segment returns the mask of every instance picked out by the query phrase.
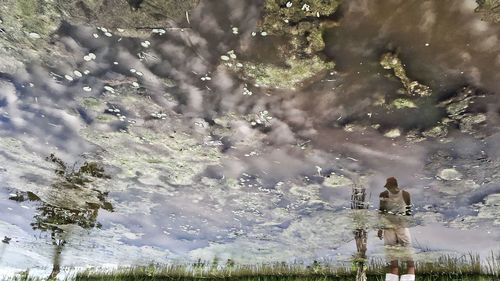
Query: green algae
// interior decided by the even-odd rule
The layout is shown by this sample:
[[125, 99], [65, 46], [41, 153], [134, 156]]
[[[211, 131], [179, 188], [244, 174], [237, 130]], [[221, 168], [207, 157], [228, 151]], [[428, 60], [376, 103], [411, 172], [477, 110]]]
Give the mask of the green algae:
[[471, 87], [464, 87], [454, 96], [438, 104], [437, 107], [444, 107], [447, 114], [448, 121], [443, 120], [443, 123], [452, 123], [457, 124], [462, 132], [465, 133], [472, 134], [477, 137], [482, 137], [485, 133], [480, 130], [486, 125], [487, 119], [486, 113], [472, 111], [471, 106], [481, 98], [486, 97], [480, 91]]
[[4, 46], [0, 50], [0, 57], [3, 61], [0, 65], [0, 72], [3, 72], [12, 74], [19, 70], [24, 68], [24, 64], [33, 61], [38, 60], [41, 54], [48, 54], [44, 48], [48, 43], [50, 35], [58, 28], [61, 20], [56, 8], [52, 3], [46, 3], [40, 0], [7, 0], [0, 3], [0, 13], [2, 33], [0, 37], [0, 45]]
[[323, 35], [324, 30], [337, 24], [329, 19], [335, 12], [342, 1], [336, 0], [289, 1], [277, 0], [267, 0], [264, 4], [263, 15], [258, 26], [260, 34], [282, 39], [273, 48], [272, 53], [277, 54], [276, 62], [260, 61], [249, 59], [231, 62], [223, 61], [222, 63], [240, 75], [243, 79], [252, 81], [260, 87], [284, 89], [298, 89], [303, 88], [318, 80], [328, 72], [333, 71], [334, 63], [325, 59], [321, 52], [325, 46]]
[[[58, 28], [62, 18], [55, 5], [52, 1], [32, 0], [8, 0], [3, 3], [4, 8], [0, 13], [4, 25], [8, 27], [8, 32], [12, 39], [17, 40], [21, 43], [26, 43], [27, 40], [30, 41], [29, 36], [24, 36], [26, 40], [22, 40], [21, 34], [29, 35], [29, 33], [35, 33], [42, 37], [46, 38], [48, 36]], [[19, 30], [13, 30], [16, 26]], [[31, 36], [31, 38], [35, 38], [38, 36]]]
[[445, 107], [447, 113], [450, 118], [455, 119], [460, 119], [462, 115], [466, 112], [471, 104], [479, 97], [483, 97], [483, 95], [478, 94], [476, 90], [471, 87], [465, 87], [459, 91], [456, 95], [440, 103], [438, 106]]
[[448, 127], [445, 125], [440, 125], [442, 124], [435, 126], [430, 129], [423, 132], [422, 135], [426, 137], [432, 137], [436, 138], [445, 137], [448, 133]]
[[308, 30], [304, 29], [295, 29], [294, 26], [302, 22], [310, 21], [319, 24], [321, 18], [331, 16], [342, 2], [341, 0], [313, 0], [307, 1], [301, 0], [297, 1], [277, 0], [266, 0], [264, 7], [264, 12], [265, 14], [261, 21], [260, 28], [272, 35], [303, 34]]
[[112, 31], [120, 28], [122, 34], [129, 36], [143, 36], [151, 34], [151, 30], [172, 26], [172, 22], [179, 22], [185, 17], [188, 12], [199, 4], [199, 0], [190, 0], [186, 1], [174, 0], [159, 0], [137, 1], [133, 3], [134, 1], [106, 0], [79, 1], [77, 0], [58, 0], [57, 5], [64, 15], [64, 19], [74, 24], [80, 24], [84, 23], [96, 27], [102, 26]]
[[500, 23], [500, 0], [476, 0], [478, 6], [475, 10], [475, 12], [479, 13], [481, 16], [482, 20], [494, 23]]
[[399, 99], [394, 100], [392, 104], [398, 109], [407, 108], [417, 108], [417, 105], [412, 101], [407, 99], [401, 98], [397, 98]]
[[386, 52], [388, 53], [383, 54], [380, 61], [381, 66], [385, 69], [392, 70], [394, 71], [394, 75], [399, 78], [401, 82], [405, 88], [408, 94], [414, 96], [419, 96], [423, 97], [432, 95], [431, 89], [427, 86], [420, 83], [416, 81], [412, 81], [407, 75], [402, 62], [396, 54], [391, 52]]
[[92, 110], [96, 110], [103, 111], [105, 107], [105, 104], [98, 100], [98, 99], [91, 97], [87, 98], [83, 98], [80, 104], [87, 109]]
[[271, 64], [263, 64], [265, 63], [257, 64], [247, 63], [244, 69], [245, 73], [244, 76], [248, 78], [254, 79], [255, 83], [260, 87], [275, 88], [282, 88], [289, 89], [300, 88], [308, 81], [306, 80], [318, 75], [325, 74], [329, 70], [333, 70], [334, 64], [333, 62], [324, 63], [319, 57], [315, 56], [309, 59], [304, 59], [298, 60], [290, 59], [287, 61], [288, 67], [281, 67]]
[[120, 167], [124, 170], [116, 176], [121, 177], [134, 177], [138, 171], [146, 175], [151, 179], [158, 179], [164, 176], [170, 184], [192, 184], [195, 176], [204, 170], [207, 165], [219, 163], [222, 156], [217, 148], [208, 148], [195, 140], [181, 133], [173, 134], [172, 137], [167, 137], [162, 133], [156, 133], [150, 132], [147, 138], [149, 143], [157, 148], [155, 155], [147, 153], [137, 153], [133, 154], [127, 153], [131, 146], [139, 148], [142, 144], [141, 136], [142, 136], [141, 130], [131, 127], [128, 133], [115, 133], [95, 132], [87, 131], [84, 136], [93, 140], [107, 151], [106, 162], [114, 166]]
[[448, 106], [446, 107], [446, 111], [450, 117], [457, 117], [461, 114], [464, 113], [469, 106], [470, 102], [470, 98], [466, 98], [468, 99], [464, 99], [457, 102], [452, 103]]
[[480, 114], [465, 114], [460, 120], [459, 127], [462, 132], [470, 134], [473, 134], [481, 136], [483, 134], [478, 134], [478, 129], [479, 129], [481, 125], [485, 125], [487, 120], [487, 118], [486, 114], [478, 113]]
[[69, 0], [5, 0], [0, 3], [0, 25], [2, 32], [0, 43], [4, 48], [0, 48], [0, 57], [2, 61], [0, 72], [12, 74], [21, 69], [27, 64], [37, 60], [54, 67], [56, 62], [64, 60], [64, 50], [53, 51], [53, 47], [47, 49], [52, 36], [64, 21], [74, 24], [82, 24], [97, 27], [105, 26], [110, 29], [109, 34], [120, 29], [123, 35], [142, 37], [151, 35], [152, 30], [159, 27], [174, 26], [176, 21], [181, 21], [185, 14], [198, 5], [199, 0], [191, 0], [187, 1], [173, 0], [164, 1], [156, 0], [145, 1], [138, 9], [132, 9], [127, 1], [113, 0], [93, 0], [89, 1]]

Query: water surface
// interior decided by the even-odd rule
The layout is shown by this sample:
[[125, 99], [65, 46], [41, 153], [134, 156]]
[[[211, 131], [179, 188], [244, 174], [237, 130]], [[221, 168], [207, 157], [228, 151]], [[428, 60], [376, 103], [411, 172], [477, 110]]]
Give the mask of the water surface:
[[[222, 65], [221, 56], [232, 50], [238, 57], [273, 62], [272, 46], [284, 38], [252, 36], [261, 15], [262, 2], [222, 1], [203, 1], [173, 28], [141, 38], [128, 37], [113, 29], [111, 38], [101, 29], [64, 23], [51, 39], [64, 59], [48, 65], [34, 61], [15, 73], [1, 75], [0, 122], [0, 209], [0, 235], [13, 239], [0, 247], [0, 265], [10, 271], [27, 269], [49, 273], [57, 250], [51, 230], [30, 225], [41, 220], [43, 227], [55, 222], [42, 212], [57, 212], [59, 241], [65, 241], [60, 256], [61, 266], [73, 267], [130, 265], [219, 259], [247, 263], [323, 259], [333, 262], [349, 262], [356, 249], [352, 231], [359, 226], [349, 209], [352, 184], [361, 184], [367, 188], [369, 211], [365, 222], [368, 232], [368, 257], [384, 257], [383, 244], [376, 236], [378, 196], [387, 177], [396, 176], [403, 188], [411, 193], [414, 209], [411, 229], [417, 260], [430, 260], [442, 254], [475, 252], [485, 255], [498, 249], [498, 217], [496, 213], [500, 190], [498, 168], [498, 91], [500, 87], [500, 48], [497, 43], [500, 26], [482, 21], [474, 11], [475, 1], [345, 1], [334, 16], [340, 25], [326, 29], [323, 34], [326, 45], [322, 55], [336, 63], [335, 70], [300, 90], [264, 89], [240, 78]], [[447, 110], [435, 105], [461, 92], [465, 86], [481, 94], [470, 107], [474, 114], [485, 114], [488, 119], [470, 133], [457, 125], [450, 125], [447, 135], [416, 140], [407, 137], [412, 131], [423, 132], [443, 123]], [[411, 96], [419, 108], [397, 109], [376, 104], [382, 98], [388, 103], [402, 96], [400, 80], [380, 65], [380, 56], [389, 51], [396, 52], [403, 63], [408, 77], [430, 87], [433, 96], [420, 99]], [[77, 174], [85, 163], [96, 163], [107, 176], [93, 176], [87, 171]], [[67, 166], [61, 175], [59, 163], [48, 158], [52, 153]], [[392, 129], [399, 129], [400, 137], [383, 136]], [[29, 200], [26, 192], [33, 192], [39, 199]], [[73, 215], [58, 213], [60, 209], [74, 211]], [[69, 187], [81, 178], [89, 181]], [[238, 27], [238, 34], [233, 34], [232, 27]]]

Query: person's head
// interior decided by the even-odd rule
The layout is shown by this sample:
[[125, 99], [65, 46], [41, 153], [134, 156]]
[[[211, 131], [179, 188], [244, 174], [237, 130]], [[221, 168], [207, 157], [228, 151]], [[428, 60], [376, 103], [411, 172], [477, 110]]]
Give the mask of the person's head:
[[397, 180], [395, 177], [389, 177], [391, 178], [387, 178], [386, 183], [384, 186], [389, 192], [394, 193], [400, 192], [399, 191]]

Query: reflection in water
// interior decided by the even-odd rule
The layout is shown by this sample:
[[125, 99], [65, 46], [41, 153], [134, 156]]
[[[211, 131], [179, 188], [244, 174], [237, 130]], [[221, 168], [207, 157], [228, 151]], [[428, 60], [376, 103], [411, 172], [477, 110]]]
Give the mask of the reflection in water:
[[386, 190], [380, 194], [380, 206], [381, 218], [383, 221], [383, 230], [379, 229], [378, 234], [379, 238], [384, 240], [384, 244], [386, 248], [386, 252], [387, 260], [390, 265], [391, 272], [387, 274], [386, 279], [390, 281], [397, 280], [399, 272], [398, 267], [398, 260], [406, 261], [408, 269], [408, 274], [402, 276], [402, 280], [415, 280], [415, 267], [411, 252], [412, 246], [410, 232], [405, 217], [411, 215], [411, 200], [410, 195], [407, 191], [399, 189], [397, 179], [393, 177], [387, 179], [385, 186]]
[[2, 244], [0, 244], [0, 263], [2, 260], [3, 256], [6, 249], [7, 245], [11, 239], [12, 238], [10, 238], [6, 236], [5, 236], [3, 240], [2, 239]]
[[[55, 200], [50, 203], [44, 201], [31, 191], [26, 192], [17, 192], [15, 196], [8, 198], [18, 202], [31, 201], [37, 203], [36, 212], [34, 216], [31, 225], [33, 229], [49, 233], [54, 249], [52, 270], [48, 278], [55, 278], [60, 271], [61, 259], [62, 252], [67, 242], [71, 235], [71, 226], [78, 226], [84, 229], [101, 228], [102, 224], [96, 221], [99, 209], [104, 209], [108, 211], [113, 211], [112, 205], [106, 201], [107, 193], [102, 193], [96, 190], [99, 202], [86, 202], [85, 206], [69, 206], [66, 204], [63, 206], [54, 205], [67, 199], [63, 197]], [[110, 178], [98, 164], [93, 162], [86, 162], [75, 171], [75, 165], [70, 168], [60, 159], [52, 153], [46, 160], [56, 164], [55, 174], [58, 176], [58, 181], [52, 185], [52, 192], [57, 196], [64, 193], [62, 189], [83, 189], [90, 188], [88, 185], [96, 178]]]
[[[52, 224], [65, 231], [55, 236], [63, 243], [65, 265], [138, 264], [191, 260], [230, 259], [238, 263], [326, 259], [336, 262], [350, 261], [354, 246], [363, 258], [383, 255], [379, 239], [370, 239], [370, 249], [365, 246], [375, 215], [375, 210], [349, 210], [353, 177], [344, 177], [346, 169], [354, 172], [366, 188], [364, 201], [369, 204], [389, 173], [408, 183], [414, 204], [415, 225], [408, 226], [419, 239], [414, 260], [429, 260], [442, 253], [478, 251], [486, 255], [499, 240], [498, 223], [500, 148], [498, 91], [500, 87], [499, 26], [481, 21], [474, 0], [454, 1], [314, 1], [310, 2], [335, 4], [323, 8], [306, 7], [264, 4], [277, 1], [172, 1], [192, 4], [168, 5], [166, 1], [122, 1], [121, 12], [109, 17], [110, 1], [100, 9], [72, 7], [75, 1], [52, 1], [46, 8], [18, 12], [21, 6], [0, 10], [0, 28], [13, 37], [1, 36], [0, 93], [0, 234], [14, 238], [5, 249], [2, 267], [41, 267], [51, 263], [46, 253], [55, 246], [31, 235], [46, 226], [45, 233], [56, 232]], [[24, 20], [27, 14], [45, 24], [54, 14], [41, 14], [58, 4], [76, 20], [50, 24], [50, 30]], [[89, 219], [88, 231], [67, 231], [65, 211], [83, 219]], [[33, 206], [6, 200], [14, 190], [29, 202], [30, 192], [37, 196]], [[160, 17], [172, 7], [177, 7], [177, 24]], [[83, 159], [98, 159], [99, 166], [77, 164], [74, 170], [64, 163], [81, 163]], [[41, 228], [34, 230], [28, 225], [37, 212]], [[363, 224], [352, 226], [351, 213], [359, 213]], [[101, 164], [112, 179], [99, 178]], [[105, 202], [112, 202], [115, 212], [101, 211], [109, 209]], [[444, 230], [449, 234], [446, 239], [435, 234]], [[151, 3], [161, 3], [162, 14]], [[31, 54], [24, 60], [15, 60], [24, 54]], [[54, 152], [62, 161], [49, 157]]]
[[[365, 264], [367, 259], [366, 255], [367, 247], [367, 238], [368, 238], [366, 226], [364, 223], [360, 222], [361, 218], [355, 217], [357, 227], [354, 231], [354, 236], [356, 245], [357, 253], [354, 258], [354, 262], [356, 265], [357, 270], [356, 275], [356, 281], [367, 281], [366, 272], [366, 266]], [[356, 210], [363, 210], [368, 208], [368, 205], [366, 201], [366, 188], [355, 184], [352, 188], [351, 199], [351, 209]], [[361, 213], [361, 217], [365, 214]]]

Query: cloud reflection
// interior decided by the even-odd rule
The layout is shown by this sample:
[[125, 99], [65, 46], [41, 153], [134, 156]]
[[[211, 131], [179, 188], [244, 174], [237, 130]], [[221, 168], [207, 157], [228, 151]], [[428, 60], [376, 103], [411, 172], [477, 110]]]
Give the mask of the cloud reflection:
[[[494, 122], [498, 116], [498, 102], [487, 107], [489, 132], [484, 140], [460, 133], [459, 128], [453, 128], [448, 138], [429, 139], [419, 143], [383, 136], [383, 130], [369, 128], [361, 131], [346, 131], [345, 125], [358, 121], [377, 122], [388, 130], [403, 124], [436, 123], [435, 102], [466, 83], [493, 93], [500, 88], [498, 72], [485, 66], [497, 58], [495, 27], [485, 24], [472, 14], [470, 3], [448, 11], [445, 4], [425, 2], [416, 6], [400, 2], [394, 15], [386, 15], [397, 1], [375, 4], [365, 1], [352, 1], [342, 6], [343, 24], [325, 35], [327, 43], [325, 53], [336, 61], [338, 73], [329, 74], [320, 82], [299, 92], [259, 88], [220, 67], [219, 57], [233, 49], [238, 56], [255, 47], [250, 33], [257, 30], [261, 2], [228, 0], [200, 4], [190, 15], [191, 28], [167, 30], [164, 35], [150, 35], [148, 48], [141, 45], [145, 38], [92, 36], [101, 32], [94, 28], [63, 24], [56, 37], [60, 50], [68, 53], [67, 62], [55, 62], [51, 67], [34, 64], [21, 73], [1, 80], [1, 104], [2, 168], [8, 172], [0, 172], [5, 188], [38, 191], [45, 189], [52, 178], [42, 163], [43, 157], [56, 150], [72, 163], [87, 157], [95, 157], [114, 172], [112, 181], [94, 187], [100, 191], [107, 191], [116, 213], [100, 213], [104, 229], [84, 235], [85, 239], [69, 241], [68, 251], [74, 258], [66, 262], [72, 264], [89, 253], [81, 245], [95, 244], [100, 250], [98, 256], [86, 257], [85, 263], [96, 264], [105, 259], [115, 261], [127, 255], [129, 263], [146, 262], [148, 254], [160, 261], [177, 258], [228, 258], [244, 261], [308, 259], [326, 251], [334, 257], [336, 250], [352, 239], [352, 228], [343, 188], [355, 182], [366, 184], [374, 202], [386, 177], [397, 175], [412, 193], [420, 217], [458, 228], [491, 225], [495, 220], [487, 206], [498, 199], [488, 196], [498, 192], [498, 153]], [[412, 77], [427, 82], [437, 94], [426, 114], [388, 113], [386, 108], [373, 106], [378, 100], [397, 93], [400, 84], [379, 66], [379, 57], [391, 43], [398, 47]], [[439, 178], [437, 173], [444, 168], [456, 169], [464, 175], [463, 181], [457, 182]], [[22, 220], [1, 218], [9, 223], [1, 230], [10, 231], [9, 225], [23, 225]], [[474, 38], [454, 32], [446, 37], [451, 24]], [[458, 239], [445, 249], [463, 250]], [[412, 26], [406, 16], [417, 19], [419, 26]], [[338, 184], [340, 175], [345, 176], [350, 182]], [[38, 176], [38, 183], [28, 177], [30, 173]], [[96, 60], [84, 59], [90, 53], [95, 54]], [[24, 227], [18, 237], [31, 233]], [[240, 32], [237, 36], [230, 31], [236, 26]], [[23, 142], [8, 142], [9, 136]], [[410, 130], [402, 125], [403, 134]], [[359, 12], [366, 16], [359, 21]]]

